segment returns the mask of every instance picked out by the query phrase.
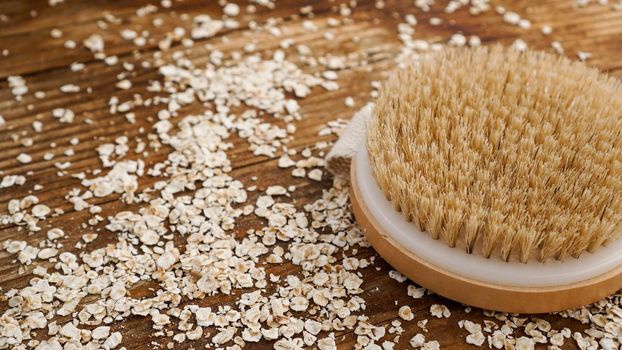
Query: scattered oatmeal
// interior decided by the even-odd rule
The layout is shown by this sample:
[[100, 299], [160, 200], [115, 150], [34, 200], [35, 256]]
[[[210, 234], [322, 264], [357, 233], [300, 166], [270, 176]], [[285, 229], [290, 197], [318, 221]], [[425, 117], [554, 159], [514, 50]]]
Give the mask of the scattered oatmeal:
[[425, 336], [422, 334], [418, 334], [411, 338], [409, 342], [412, 347], [416, 349], [419, 348], [421, 348], [425, 343]]
[[52, 111], [52, 115], [60, 121], [58, 122], [65, 123], [72, 123], [74, 120], [75, 115], [73, 111], [69, 109], [61, 108], [57, 108], [53, 110]]
[[474, 323], [468, 320], [467, 320], [460, 324], [460, 326], [467, 330], [469, 334], [466, 338], [466, 342], [473, 345], [480, 346], [485, 342], [486, 338], [482, 332], [482, 328], [480, 324]]
[[16, 158], [20, 163], [26, 164], [31, 162], [32, 161], [32, 157], [28, 154], [24, 153], [20, 153]]
[[407, 288], [407, 294], [413, 298], [416, 299], [422, 298], [425, 294], [426, 293], [426, 289], [424, 288], [418, 287], [414, 285], [409, 285]]
[[116, 85], [119, 89], [126, 90], [132, 87], [132, 86], [131, 82], [127, 79], [125, 79], [120, 81], [116, 84]]
[[0, 179], [0, 189], [3, 188], [8, 188], [14, 186], [21, 186], [25, 184], [26, 182], [26, 177], [21, 175], [6, 175]]
[[581, 61], [585, 61], [591, 57], [593, 55], [590, 52], [578, 51], [577, 54], [578, 59]]
[[389, 271], [389, 277], [401, 283], [405, 282], [407, 279], [407, 277], [403, 275], [399, 272], [394, 270], [390, 270], [392, 271]]
[[430, 314], [435, 317], [440, 318], [448, 318], [452, 315], [451, 314], [450, 310], [444, 305], [436, 304], [432, 304], [430, 307]]
[[228, 3], [224, 6], [223, 11], [223, 13], [227, 15], [227, 16], [234, 17], [240, 14], [240, 8], [237, 4], [233, 3]]
[[353, 107], [355, 106], [355, 102], [353, 98], [349, 96], [347, 96], [344, 102], [347, 107]]
[[12, 93], [16, 100], [20, 101], [23, 95], [25, 95], [29, 90], [24, 79], [20, 76], [14, 75], [16, 76], [10, 76], [7, 78], [8, 84], [10, 88]]
[[405, 305], [405, 306], [400, 307], [399, 311], [398, 312], [399, 315], [403, 320], [410, 321], [414, 318], [414, 315], [410, 307]]
[[[409, 284], [404, 292], [413, 299], [394, 301], [398, 317], [385, 325], [373, 324], [367, 316], [366, 268], [379, 269], [376, 256], [360, 254], [368, 246], [349, 209], [347, 184], [325, 173], [324, 153], [346, 125], [344, 118], [317, 124], [322, 141], [302, 146], [296, 140], [301, 123], [313, 108], [315, 94], [339, 90], [351, 74], [366, 75], [386, 50], [345, 53], [326, 52], [310, 42], [343, 40], [341, 29], [357, 31], [357, 2], [337, 4], [328, 18], [314, 18], [314, 6], [305, 6], [284, 17], [247, 21], [248, 15], [277, 8], [277, 1], [253, 0], [244, 5], [228, 1], [218, 2], [219, 14], [177, 12], [173, 17], [165, 9], [179, 10], [175, 1], [163, 0], [134, 9], [135, 16], [148, 19], [142, 27], [104, 11], [94, 24], [98, 28], [78, 35], [71, 30], [47, 29], [43, 35], [67, 54], [86, 55], [65, 62], [63, 67], [77, 78], [47, 87], [26, 74], [9, 76], [7, 94], [42, 119], [28, 122], [25, 134], [11, 130], [21, 122], [0, 118], [0, 124], [22, 148], [11, 156], [11, 161], [26, 165], [40, 159], [50, 162], [53, 180], [74, 181], [58, 199], [43, 194], [54, 186], [39, 181], [36, 173], [0, 173], [0, 189], [26, 188], [28, 195], [9, 199], [0, 217], [0, 224], [17, 227], [20, 234], [1, 242], [1, 248], [27, 281], [21, 288], [1, 289], [6, 306], [0, 318], [0, 349], [122, 349], [126, 342], [118, 325], [129, 318], [143, 319], [151, 329], [154, 348], [175, 348], [200, 339], [207, 348], [246, 349], [261, 341], [273, 342], [275, 349], [317, 348], [321, 350], [339, 349], [345, 332], [355, 337], [354, 349], [439, 349], [444, 345], [430, 338], [436, 322], [453, 315], [448, 307], [435, 303], [414, 328], [422, 334], [405, 336], [416, 315], [407, 303], [427, 302], [425, 288]], [[543, 319], [485, 312], [485, 321], [459, 321], [467, 344], [498, 349], [533, 349], [537, 343], [560, 347], [569, 341], [581, 348], [618, 349], [622, 333], [619, 295], [586, 308], [559, 313], [587, 325], [584, 332], [558, 329]], [[410, 12], [398, 17], [395, 65], [408, 64], [421, 55], [450, 46], [482, 46], [480, 36], [464, 31], [429, 40], [416, 28], [421, 17], [424, 26], [455, 25], [447, 15], [463, 9], [475, 16], [492, 9], [488, 1], [445, 1], [416, 0]], [[35, 104], [56, 98], [86, 98], [101, 85], [86, 78], [100, 66], [113, 73], [104, 105], [91, 110], [80, 105]], [[497, 6], [498, 19], [526, 31], [533, 26], [548, 36], [554, 31], [550, 25], [534, 23], [515, 11]], [[62, 142], [42, 141], [61, 126], [71, 130], [84, 122], [96, 136], [70, 135]], [[265, 172], [247, 177], [240, 165], [244, 151], [265, 161]], [[99, 161], [99, 167], [85, 169], [82, 162], [89, 141], [98, 144], [90, 156]], [[110, 135], [106, 131], [115, 115], [128, 127], [129, 133]], [[308, 196], [302, 204], [298, 195], [321, 181], [327, 187]], [[65, 222], [64, 211], [79, 212], [84, 222]], [[212, 305], [210, 299], [219, 296], [235, 296], [229, 304]], [[337, 101], [342, 107], [356, 107], [355, 98], [348, 96]], [[408, 278], [391, 269], [387, 277], [403, 284]], [[371, 97], [379, 95], [380, 76], [369, 85]], [[525, 51], [528, 42], [517, 37], [512, 46]], [[288, 15], [302, 18], [298, 27], [284, 20]], [[587, 61], [592, 55], [585, 51], [575, 51], [578, 59]], [[560, 41], [551, 42], [552, 50], [565, 52]], [[121, 54], [121, 44], [132, 48], [132, 55]], [[385, 1], [374, 1], [375, 9], [384, 10]], [[354, 45], [364, 40], [363, 34], [350, 39]], [[70, 6], [59, 0], [50, 0], [49, 5]], [[254, 36], [239, 38], [241, 28]], [[249, 218], [263, 224], [248, 228]], [[308, 43], [300, 42], [303, 35], [314, 38]], [[440, 8], [433, 16], [422, 14]]]
[[96, 53], [101, 52], [104, 50], [104, 41], [100, 34], [93, 34], [88, 37], [88, 38], [84, 40], [83, 45], [92, 52]]
[[321, 181], [322, 179], [322, 171], [319, 169], [314, 169], [310, 171], [309, 171], [307, 175], [310, 179], [317, 181]]

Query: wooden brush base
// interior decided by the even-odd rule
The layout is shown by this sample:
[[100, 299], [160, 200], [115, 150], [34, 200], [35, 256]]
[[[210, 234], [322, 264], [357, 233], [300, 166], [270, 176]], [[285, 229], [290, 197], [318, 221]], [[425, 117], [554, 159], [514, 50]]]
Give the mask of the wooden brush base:
[[360, 200], [361, 196], [353, 158], [350, 176], [350, 184], [351, 202], [354, 214], [367, 239], [378, 253], [383, 258], [398, 271], [420, 285], [440, 295], [459, 302], [485, 309], [515, 313], [544, 313], [565, 310], [575, 308], [598, 301], [616, 292], [622, 285], [622, 265], [605, 273], [578, 283], [567, 285], [528, 288], [524, 287], [494, 284], [463, 277], [451, 272], [437, 267], [427, 262], [403, 247], [390, 236], [380, 230], [379, 226], [365, 204]]

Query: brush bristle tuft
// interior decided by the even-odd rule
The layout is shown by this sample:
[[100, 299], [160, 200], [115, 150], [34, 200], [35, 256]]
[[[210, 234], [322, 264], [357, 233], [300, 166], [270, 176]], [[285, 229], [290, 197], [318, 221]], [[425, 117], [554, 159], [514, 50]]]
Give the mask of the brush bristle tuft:
[[436, 239], [442, 239], [450, 246], [460, 246], [471, 254], [476, 248], [484, 256], [526, 262], [531, 259], [546, 260], [580, 256], [618, 238], [622, 220], [622, 89], [618, 81], [580, 63], [541, 52], [520, 52], [496, 46], [473, 49], [449, 49], [423, 58], [409, 68], [399, 71], [389, 79], [377, 101], [367, 134], [367, 145], [373, 173], [381, 189], [403, 215]]

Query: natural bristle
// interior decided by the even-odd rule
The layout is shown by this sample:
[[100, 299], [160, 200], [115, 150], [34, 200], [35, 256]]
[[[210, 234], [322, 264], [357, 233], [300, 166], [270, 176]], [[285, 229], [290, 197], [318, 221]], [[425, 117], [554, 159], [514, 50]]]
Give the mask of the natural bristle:
[[434, 237], [471, 252], [476, 248], [485, 257], [497, 256], [505, 260], [560, 259], [596, 249], [619, 236], [622, 216], [622, 89], [618, 81], [580, 63], [541, 52], [521, 52], [496, 46], [476, 49], [449, 49], [421, 59], [416, 64], [393, 75], [378, 98], [367, 134], [367, 145], [373, 173], [381, 189], [406, 218]]

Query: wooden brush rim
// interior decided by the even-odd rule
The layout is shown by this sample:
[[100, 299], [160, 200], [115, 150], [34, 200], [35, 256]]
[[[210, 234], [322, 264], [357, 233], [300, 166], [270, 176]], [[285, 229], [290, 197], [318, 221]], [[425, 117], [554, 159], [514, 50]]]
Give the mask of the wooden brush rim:
[[470, 305], [486, 309], [516, 313], [541, 313], [559, 311], [578, 307], [595, 302], [617, 291], [622, 285], [622, 265], [595, 277], [574, 284], [539, 287], [528, 287], [510, 286], [486, 282], [461, 276], [431, 264], [403, 247], [389, 235], [383, 232], [366, 205], [362, 200], [356, 172], [355, 159], [352, 160], [350, 188], [352, 208], [356, 219], [367, 239], [378, 253], [397, 270], [415, 282], [442, 296]]

